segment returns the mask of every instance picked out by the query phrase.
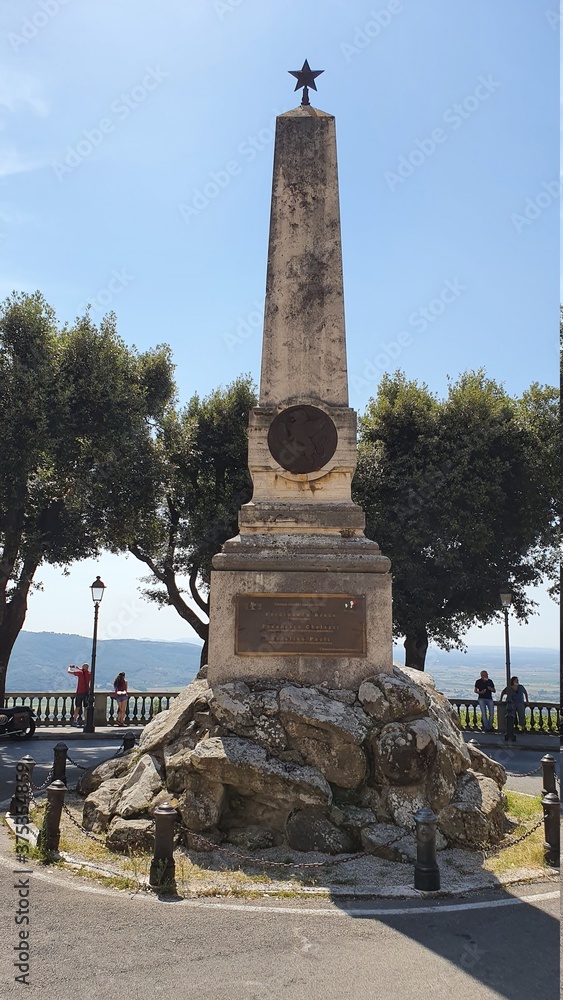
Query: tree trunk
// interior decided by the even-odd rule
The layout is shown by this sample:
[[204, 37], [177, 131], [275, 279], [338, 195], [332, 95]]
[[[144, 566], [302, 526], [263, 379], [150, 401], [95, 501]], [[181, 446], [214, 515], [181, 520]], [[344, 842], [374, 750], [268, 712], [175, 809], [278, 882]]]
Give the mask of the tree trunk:
[[7, 670], [14, 644], [24, 624], [27, 610], [27, 599], [33, 576], [37, 567], [35, 560], [26, 560], [16, 587], [11, 596], [10, 600], [4, 603], [0, 623], [0, 705], [4, 706]]
[[204, 644], [202, 648], [200, 662], [200, 668], [206, 666], [208, 662], [208, 634], [204, 640]]
[[428, 635], [425, 629], [418, 632], [407, 635], [404, 642], [405, 654], [405, 666], [424, 671], [425, 665], [425, 659], [428, 647]]

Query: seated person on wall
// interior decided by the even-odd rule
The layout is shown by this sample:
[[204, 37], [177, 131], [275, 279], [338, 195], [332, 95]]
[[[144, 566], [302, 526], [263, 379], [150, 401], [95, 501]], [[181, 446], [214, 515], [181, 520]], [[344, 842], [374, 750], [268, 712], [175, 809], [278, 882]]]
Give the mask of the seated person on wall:
[[494, 709], [493, 694], [496, 690], [493, 681], [490, 679], [486, 670], [482, 670], [478, 679], [476, 680], [474, 690], [478, 697], [478, 705], [481, 711], [482, 719], [482, 727], [485, 732], [491, 732], [493, 727]]
[[[515, 724], [515, 728], [520, 728], [523, 732], [525, 729], [525, 709], [529, 702], [529, 698], [526, 688], [520, 684], [517, 676], [512, 676], [510, 684], [510, 692], [516, 718]], [[508, 690], [505, 686], [500, 695], [500, 703], [506, 695], [508, 699]]]

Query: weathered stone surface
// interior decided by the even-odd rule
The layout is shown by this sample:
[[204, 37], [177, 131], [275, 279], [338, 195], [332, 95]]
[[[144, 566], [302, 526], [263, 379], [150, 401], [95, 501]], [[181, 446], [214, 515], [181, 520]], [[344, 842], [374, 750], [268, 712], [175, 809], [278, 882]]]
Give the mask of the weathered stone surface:
[[429, 772], [426, 783], [426, 795], [429, 805], [436, 813], [449, 803], [455, 791], [457, 784], [457, 775], [453, 765], [451, 755], [439, 740], [437, 746], [437, 756]]
[[392, 861], [400, 860], [402, 854], [398, 848], [399, 843], [403, 838], [403, 831], [399, 829], [395, 825], [387, 823], [379, 823], [364, 827], [361, 831], [361, 840], [364, 850], [369, 851], [375, 855], [384, 859]]
[[376, 824], [378, 820], [376, 813], [369, 809], [353, 806], [345, 806], [341, 811], [341, 815], [338, 822], [334, 820], [338, 825], [347, 830], [360, 830], [364, 827]]
[[259, 745], [273, 752], [284, 751], [287, 747], [287, 739], [279, 718], [278, 698], [276, 691], [268, 691], [253, 693], [245, 682], [234, 682], [214, 687], [211, 705], [214, 716], [226, 730], [244, 738], [251, 739]]
[[206, 680], [195, 680], [180, 692], [173, 701], [170, 709], [160, 713], [145, 727], [140, 739], [140, 746], [145, 753], [152, 751], [156, 748], [172, 742], [185, 731], [197, 711], [203, 710], [207, 706], [209, 695], [209, 687]]
[[438, 815], [439, 828], [449, 840], [475, 846], [501, 840], [504, 829], [504, 816], [502, 806], [502, 796], [496, 781], [481, 774], [469, 770], [459, 776], [453, 800]]
[[368, 786], [362, 790], [359, 799], [360, 807], [370, 810], [374, 812], [379, 823], [390, 819], [390, 815], [387, 807], [386, 792], [383, 788], [376, 788]]
[[138, 750], [134, 749], [120, 757], [112, 758], [86, 770], [82, 775], [77, 785], [77, 790], [78, 794], [86, 796], [99, 788], [102, 783], [110, 779], [121, 777], [133, 768], [138, 758]]
[[389, 675], [383, 674], [371, 680], [364, 681], [359, 690], [359, 699], [366, 710], [380, 725], [397, 720], [414, 718], [425, 714], [428, 710], [430, 699], [428, 694], [423, 685], [414, 683], [395, 674]]
[[424, 779], [436, 755], [437, 727], [428, 719], [419, 719], [409, 723], [390, 723], [385, 726], [373, 744], [376, 757], [376, 764], [387, 780], [400, 785], [410, 785]]
[[357, 699], [357, 692], [344, 689], [331, 689], [327, 691], [329, 697], [342, 702], [350, 706], [354, 705]]
[[435, 681], [431, 674], [416, 669], [393, 663], [393, 675], [416, 685], [423, 685], [429, 693], [435, 689]]
[[202, 741], [191, 754], [190, 765], [208, 780], [232, 786], [245, 796], [254, 796], [264, 803], [281, 804], [289, 810], [300, 807], [329, 807], [333, 799], [330, 787], [320, 772], [310, 767], [305, 767], [268, 758], [266, 751], [247, 740], [235, 737], [225, 737]]
[[445, 698], [440, 693], [436, 692], [432, 695], [429, 710], [429, 717], [434, 721], [438, 728], [440, 741], [444, 749], [450, 756], [451, 763], [456, 774], [460, 773], [472, 765], [469, 752], [460, 729], [456, 714], [451, 711], [451, 707]]
[[283, 835], [278, 831], [266, 826], [250, 825], [248, 827], [242, 828], [233, 828], [228, 831], [228, 841], [240, 849], [253, 851], [269, 849], [270, 847], [280, 846], [283, 841]]
[[318, 769], [328, 781], [343, 788], [357, 788], [364, 780], [367, 773], [367, 763], [365, 754], [361, 747], [349, 742], [337, 738], [334, 731], [331, 732], [287, 719], [284, 724], [290, 746], [298, 751], [306, 763]]
[[319, 692], [316, 688], [300, 688], [289, 685], [282, 688], [279, 695], [280, 715], [283, 723], [294, 721], [328, 733], [333, 733], [338, 739], [359, 745], [366, 739], [371, 727], [371, 722], [368, 716], [359, 709], [355, 710], [345, 704]]
[[142, 756], [134, 769], [126, 779], [121, 789], [121, 793], [115, 811], [121, 818], [128, 818], [148, 811], [153, 798], [162, 788], [162, 781], [154, 757], [147, 753]]
[[127, 778], [114, 778], [108, 780], [93, 792], [89, 794], [84, 803], [82, 823], [86, 829], [96, 833], [103, 832], [107, 829], [110, 820], [115, 812], [120, 799], [120, 795]]
[[183, 794], [179, 796], [177, 807], [184, 825], [191, 831], [200, 832], [216, 826], [220, 818], [225, 795], [225, 787], [220, 783], [205, 780], [204, 776], [192, 771], [186, 774]]
[[415, 813], [428, 804], [426, 797], [420, 786], [402, 787], [391, 786], [387, 792], [387, 805], [389, 813], [395, 824], [407, 830], [414, 830], [416, 825], [414, 818]]
[[106, 836], [106, 844], [112, 850], [125, 852], [134, 851], [152, 851], [154, 844], [154, 828], [151, 820], [137, 819], [126, 820], [116, 815], [109, 825]]
[[289, 818], [286, 825], [286, 833], [288, 842], [291, 848], [298, 851], [315, 851], [332, 854], [348, 853], [353, 850], [353, 842], [348, 835], [333, 824], [322, 811], [309, 809], [295, 812]]
[[489, 757], [486, 753], [468, 743], [467, 747], [471, 758], [471, 769], [484, 775], [494, 780], [500, 789], [503, 787], [507, 779], [505, 768], [500, 764]]

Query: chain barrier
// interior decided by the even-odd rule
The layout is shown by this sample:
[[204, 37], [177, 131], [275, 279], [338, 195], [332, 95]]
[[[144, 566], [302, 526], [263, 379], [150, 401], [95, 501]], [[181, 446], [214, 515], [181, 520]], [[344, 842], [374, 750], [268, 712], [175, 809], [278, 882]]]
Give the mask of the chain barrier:
[[511, 777], [525, 778], [536, 774], [542, 771], [542, 764], [541, 764], [529, 772], [522, 773], [518, 772], [513, 772], [505, 769], [506, 774]]
[[507, 843], [502, 843], [492, 848], [487, 848], [483, 846], [479, 848], [482, 851], [484, 860], [496, 855], [502, 851], [513, 847], [527, 839], [532, 834], [544, 823], [543, 814], [531, 827], [518, 837], [512, 839]]
[[40, 785], [36, 785], [32, 782], [30, 782], [30, 788], [35, 791], [38, 792], [44, 791], [49, 783], [50, 783], [54, 773], [54, 768], [52, 767], [43, 783]]
[[105, 847], [105, 840], [95, 834], [91, 831], [86, 830], [79, 821], [78, 822], [64, 803], [62, 807], [64, 812], [71, 821], [75, 827], [77, 827], [84, 835]]
[[79, 770], [84, 771], [88, 770], [88, 767], [80, 764], [73, 760], [67, 752], [66, 758], [67, 762], [74, 766], [78, 768]]
[[[316, 869], [343, 864], [363, 858], [377, 856], [376, 851], [365, 851], [331, 859], [327, 861], [310, 863], [288, 862], [278, 862], [252, 857], [235, 852], [207, 840], [200, 835], [194, 833], [180, 823], [181, 828], [192, 839], [204, 845], [206, 849], [218, 852], [232, 858], [259, 866], [279, 868], [304, 869]], [[399, 841], [405, 834], [405, 830], [401, 834], [378, 846], [377, 851], [389, 846]], [[410, 863], [409, 859], [401, 859], [399, 863]]]

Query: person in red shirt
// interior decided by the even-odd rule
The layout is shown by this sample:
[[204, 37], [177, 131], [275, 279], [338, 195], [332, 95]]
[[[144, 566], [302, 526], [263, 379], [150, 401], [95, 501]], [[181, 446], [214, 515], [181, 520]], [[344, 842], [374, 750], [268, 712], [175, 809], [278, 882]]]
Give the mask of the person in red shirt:
[[87, 707], [91, 673], [88, 664], [84, 663], [81, 667], [74, 665], [70, 665], [67, 672], [77, 677], [77, 684], [74, 713], [71, 725], [77, 725], [79, 715], [82, 716], [82, 710]]

